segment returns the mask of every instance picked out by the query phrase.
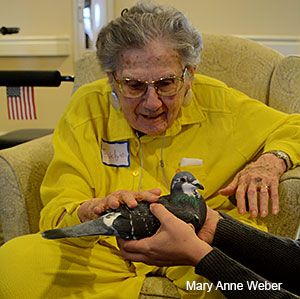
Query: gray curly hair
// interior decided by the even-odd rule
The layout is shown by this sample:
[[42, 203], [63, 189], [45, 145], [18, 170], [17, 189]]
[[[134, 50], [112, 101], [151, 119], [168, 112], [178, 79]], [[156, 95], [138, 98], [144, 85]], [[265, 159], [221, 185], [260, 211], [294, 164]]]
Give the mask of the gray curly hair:
[[118, 59], [123, 50], [138, 48], [142, 48], [150, 42], [156, 39], [161, 39], [170, 42], [174, 49], [177, 50], [181, 58], [183, 65], [188, 66], [194, 66], [200, 63], [200, 53], [202, 49], [202, 41], [200, 33], [194, 28], [183, 13], [172, 7], [168, 7], [155, 4], [150, 1], [140, 1], [129, 9], [123, 9], [121, 16], [110, 22], [106, 26], [102, 28], [98, 36], [96, 44], [98, 58], [103, 71], [108, 72], [112, 72], [116, 71]]

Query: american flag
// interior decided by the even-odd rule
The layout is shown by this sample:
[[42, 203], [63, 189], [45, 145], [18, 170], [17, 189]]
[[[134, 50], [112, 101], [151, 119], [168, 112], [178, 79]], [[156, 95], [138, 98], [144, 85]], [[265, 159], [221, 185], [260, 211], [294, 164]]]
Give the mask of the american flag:
[[34, 90], [32, 86], [26, 86], [24, 87], [7, 87], [7, 99], [8, 115], [9, 119], [19, 120], [37, 119], [35, 103], [34, 98]]

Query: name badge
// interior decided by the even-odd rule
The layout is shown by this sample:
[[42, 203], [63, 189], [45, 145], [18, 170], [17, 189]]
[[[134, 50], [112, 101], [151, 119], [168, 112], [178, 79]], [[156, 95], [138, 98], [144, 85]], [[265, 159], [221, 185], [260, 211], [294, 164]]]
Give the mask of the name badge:
[[110, 166], [121, 167], [129, 167], [130, 165], [130, 161], [129, 142], [127, 141], [123, 141], [111, 142], [103, 140], [101, 142], [101, 156], [103, 164]]

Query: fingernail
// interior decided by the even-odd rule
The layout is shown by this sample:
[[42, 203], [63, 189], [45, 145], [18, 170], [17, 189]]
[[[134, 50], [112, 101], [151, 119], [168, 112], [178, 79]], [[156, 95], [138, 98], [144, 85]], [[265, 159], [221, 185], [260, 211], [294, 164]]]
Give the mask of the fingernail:
[[262, 212], [261, 210], [260, 216], [262, 217], [266, 217], [267, 213], [264, 209]]
[[239, 211], [240, 214], [244, 214], [245, 212], [246, 211], [242, 208], [240, 208]]
[[255, 218], [256, 216], [257, 218], [257, 210], [253, 210], [252, 212], [251, 210], [251, 216]]
[[132, 208], [135, 208], [137, 205], [138, 204], [136, 200], [130, 200], [132, 201], [128, 202], [128, 206]]
[[151, 212], [154, 208], [155, 210], [155, 207], [159, 204], [157, 203], [151, 203], [150, 206], [150, 210]]
[[272, 211], [274, 215], [277, 215], [279, 213], [279, 209], [273, 209], [273, 211]]

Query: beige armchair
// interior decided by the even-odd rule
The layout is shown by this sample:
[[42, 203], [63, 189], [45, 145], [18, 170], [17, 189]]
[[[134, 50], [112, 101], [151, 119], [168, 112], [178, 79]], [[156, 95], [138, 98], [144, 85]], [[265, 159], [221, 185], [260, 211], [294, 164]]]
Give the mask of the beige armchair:
[[[254, 42], [230, 36], [203, 34], [204, 48], [199, 72], [217, 78], [255, 98], [275, 108], [289, 113], [300, 112], [300, 57], [295, 56], [285, 57], [278, 53]], [[53, 154], [51, 142], [51, 135], [11, 148], [0, 151], [0, 221], [2, 228], [4, 242], [21, 235], [38, 232], [39, 213], [42, 207], [39, 190], [44, 174]], [[278, 216], [269, 216], [266, 221], [270, 232], [278, 235], [296, 237], [300, 222], [300, 168], [296, 168], [282, 175], [280, 186], [280, 200], [281, 210]], [[176, 287], [165, 279], [156, 277], [146, 278], [141, 294], [141, 298], [159, 298], [163, 297], [174, 298], [179, 298]], [[95, 53], [90, 53], [77, 63], [74, 90], [83, 84], [104, 76], [97, 63]]]

